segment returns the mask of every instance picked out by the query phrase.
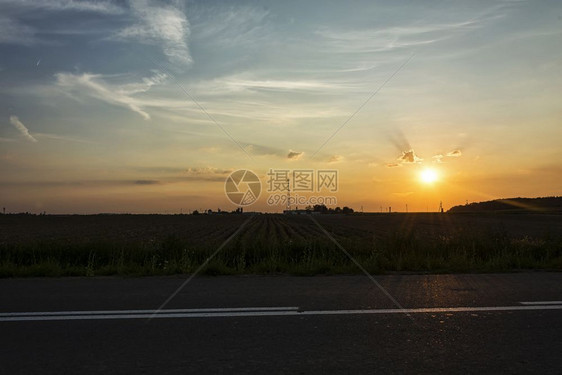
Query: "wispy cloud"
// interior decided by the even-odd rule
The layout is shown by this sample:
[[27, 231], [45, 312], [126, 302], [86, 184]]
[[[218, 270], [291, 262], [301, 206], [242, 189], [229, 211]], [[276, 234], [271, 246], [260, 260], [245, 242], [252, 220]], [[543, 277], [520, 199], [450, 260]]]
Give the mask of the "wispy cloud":
[[4, 16], [0, 16], [0, 43], [9, 44], [13, 44], [30, 45], [36, 42], [35, 33], [34, 29], [14, 19]]
[[10, 123], [28, 140], [32, 142], [38, 142], [37, 139], [32, 136], [29, 132], [28, 128], [21, 122], [17, 116], [10, 116]]
[[[194, 82], [182, 81], [182, 85], [192, 92], [196, 93], [197, 101], [205, 107], [206, 111], [214, 116], [229, 116], [228, 121], [239, 121], [239, 119], [250, 119], [254, 121], [267, 121], [273, 124], [282, 124], [295, 123], [303, 119], [324, 119], [347, 115], [345, 108], [319, 101], [296, 100], [286, 95], [287, 90], [297, 93], [320, 95], [330, 89], [334, 93], [338, 93], [337, 84], [312, 81], [257, 80], [257, 82], [232, 80], [228, 78], [209, 79]], [[178, 89], [172, 83], [171, 77], [154, 69], [151, 75], [143, 78], [138, 74], [98, 74], [91, 72], [60, 72], [55, 75], [55, 91], [51, 85], [39, 85], [19, 88], [28, 95], [37, 95], [48, 97], [62, 93], [74, 99], [90, 97], [114, 105], [127, 108], [147, 119], [157, 115], [179, 123], [192, 122], [206, 123], [210, 121], [201, 116], [201, 111], [197, 105], [182, 95], [178, 96]], [[284, 157], [286, 149], [274, 153]], [[266, 95], [276, 90], [275, 97]], [[158, 86], [157, 95], [151, 91]], [[255, 145], [254, 151], [259, 152], [259, 146]], [[272, 89], [257, 89], [268, 86]]]
[[115, 36], [115, 38], [125, 40], [131, 39], [136, 40], [142, 43], [162, 46], [163, 51], [171, 63], [183, 65], [191, 63], [192, 61], [188, 45], [188, 41], [190, 34], [190, 24], [183, 10], [178, 7], [170, 5], [163, 6], [162, 4], [154, 5], [147, 0], [131, 0], [130, 5], [133, 13], [136, 18], [136, 23], [121, 30]]
[[76, 93], [89, 96], [113, 105], [125, 107], [140, 115], [146, 120], [150, 119], [150, 115], [142, 108], [143, 102], [134, 97], [135, 94], [143, 93], [149, 90], [153, 86], [161, 83], [165, 81], [168, 76], [154, 70], [152, 77], [143, 78], [141, 82], [118, 85], [112, 85], [105, 81], [103, 76], [98, 74], [85, 73], [81, 74], [65, 73], [55, 73], [56, 83], [59, 87], [72, 93]]
[[188, 182], [224, 182], [227, 175], [233, 171], [232, 169], [225, 169], [213, 167], [191, 167], [182, 169], [172, 168], [168, 168], [170, 173], [158, 173], [158, 176], [151, 176], [151, 171], [144, 168], [136, 168], [134, 169], [150, 175], [138, 178], [130, 177], [122, 178], [118, 176], [114, 178], [100, 179], [74, 179], [72, 178], [52, 180], [12, 180], [0, 181], [0, 186], [44, 187], [56, 187], [63, 186], [82, 187], [86, 188], [90, 187], [137, 186], [138, 188], [173, 184]]
[[323, 91], [327, 89], [338, 89], [342, 88], [338, 85], [318, 81], [304, 80], [257, 80], [234, 77], [230, 77], [220, 82], [232, 91], [253, 90], [260, 91], [258, 90], [285, 91], [303, 90], [312, 91], [312, 90], [319, 91]]
[[2, 0], [0, 3], [4, 6], [16, 7], [22, 10], [37, 10], [39, 9], [53, 11], [71, 11], [94, 12], [109, 14], [118, 14], [123, 12], [123, 8], [110, 1], [92, 1], [82, 0], [78, 1], [74, 0], [43, 0], [39, 1], [31, 0]]
[[226, 178], [234, 169], [228, 169], [213, 167], [190, 167], [185, 169], [184, 169], [181, 175], [176, 175], [165, 178], [166, 181], [170, 183], [175, 182], [184, 182], [188, 181], [195, 182], [224, 182]]
[[242, 144], [245, 150], [252, 155], [263, 156], [275, 156], [284, 157], [286, 151], [279, 148], [274, 147], [255, 144]]
[[47, 139], [59, 141], [74, 142], [89, 144], [95, 144], [97, 143], [89, 140], [88, 140], [62, 135], [43, 133], [34, 133], [34, 137], [38, 139]]
[[450, 157], [458, 157], [462, 156], [462, 151], [460, 149], [456, 149], [447, 153], [447, 156]]
[[343, 160], [343, 156], [339, 155], [333, 155], [329, 157], [328, 162], [329, 163], [335, 163], [339, 162]]
[[194, 15], [193, 23], [193, 38], [206, 44], [218, 45], [227, 48], [238, 47], [242, 45], [256, 44], [256, 42], [263, 41], [267, 38], [267, 21], [270, 11], [256, 7], [231, 5], [227, 7], [209, 7]]
[[316, 34], [323, 38], [323, 45], [340, 53], [361, 53], [384, 52], [404, 48], [429, 44], [449, 37], [454, 30], [474, 28], [479, 26], [476, 22], [472, 20], [463, 22], [447, 24], [433, 24], [414, 26], [399, 26], [373, 29], [353, 30], [335, 30], [332, 28], [323, 28], [316, 31]]
[[224, 169], [213, 167], [191, 167], [184, 170], [184, 174], [190, 176], [216, 175], [226, 175], [232, 172], [232, 169]]
[[[124, 9], [114, 3], [107, 1], [85, 1], [63, 0], [43, 0], [39, 1], [29, 0], [0, 0], [0, 11], [3, 13], [0, 17], [0, 43], [7, 44], [32, 45], [38, 43], [47, 43], [47, 41], [41, 39], [36, 36], [39, 30], [27, 24], [31, 20], [35, 20], [45, 16], [52, 12], [64, 12], [64, 11], [97, 13], [107, 15], [113, 15], [123, 13]], [[32, 14], [33, 17], [27, 17]], [[50, 40], [48, 43], [54, 43]]]
[[95, 180], [67, 180], [61, 179], [55, 181], [51, 180], [19, 181], [4, 181], [0, 182], [0, 186], [29, 187], [38, 187], [43, 188], [71, 186], [74, 187], [82, 187], [86, 188], [91, 187], [99, 187], [103, 186], [107, 187], [114, 186], [134, 186], [153, 185], [163, 183], [163, 182], [155, 180], [141, 180], [121, 179], [103, 180], [99, 179]]

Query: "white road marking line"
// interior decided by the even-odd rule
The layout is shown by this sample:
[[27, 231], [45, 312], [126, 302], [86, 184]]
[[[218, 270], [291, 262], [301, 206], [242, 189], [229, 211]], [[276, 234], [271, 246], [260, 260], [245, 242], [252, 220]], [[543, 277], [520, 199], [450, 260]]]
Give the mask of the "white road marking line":
[[0, 322], [19, 321], [41, 321], [64, 320], [102, 320], [125, 319], [142, 319], [173, 318], [202, 318], [225, 317], [241, 317], [270, 316], [299, 315], [298, 311], [255, 311], [233, 312], [212, 312], [190, 313], [172, 313], [166, 314], [162, 313], [156, 314], [130, 314], [108, 315], [69, 315], [47, 316], [20, 316], [0, 318]]
[[456, 307], [434, 308], [391, 309], [349, 310], [337, 310], [315, 311], [304, 311], [300, 314], [311, 315], [330, 315], [353, 314], [383, 314], [412, 313], [439, 313], [462, 312], [475, 312], [498, 311], [516, 311], [539, 310], [562, 310], [562, 305], [547, 305], [543, 306], [501, 306], [479, 307]]
[[[174, 310], [161, 310], [160, 314], [146, 313], [124, 313], [77, 315], [37, 315], [31, 316], [21, 312], [19, 316], [4, 316], [0, 317], [0, 322], [27, 321], [79, 320], [136, 319], [159, 318], [209, 318], [232, 317], [252, 317], [275, 316], [307, 316], [330, 315], [376, 314], [430, 313], [473, 312], [520, 311], [547, 310], [562, 310], [562, 304], [559, 305], [503, 306], [477, 307], [453, 307], [431, 308], [387, 309], [331, 310], [303, 311], [297, 311], [294, 307], [288, 308], [275, 308], [278, 310], [248, 310], [248, 308], [242, 311], [230, 309], [229, 311], [210, 311], [207, 308], [206, 312], [168, 312]], [[147, 310], [131, 310], [136, 312]], [[195, 308], [188, 311], [196, 310]]]
[[520, 302], [520, 304], [525, 305], [557, 305], [562, 304], [562, 301], [532, 301], [530, 302]]
[[109, 315], [132, 314], [153, 314], [182, 313], [198, 313], [233, 312], [242, 312], [265, 311], [294, 311], [298, 310], [298, 307], [243, 307], [241, 308], [203, 308], [189, 309], [145, 310], [107, 310], [85, 311], [69, 311], [47, 312], [20, 312], [0, 313], [0, 317], [31, 316], [58, 316], [81, 315]]

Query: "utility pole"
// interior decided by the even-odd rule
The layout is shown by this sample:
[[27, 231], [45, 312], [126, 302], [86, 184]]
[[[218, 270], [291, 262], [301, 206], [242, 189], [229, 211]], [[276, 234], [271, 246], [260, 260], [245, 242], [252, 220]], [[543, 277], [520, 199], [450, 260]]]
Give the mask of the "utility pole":
[[290, 192], [290, 181], [291, 180], [287, 179], [287, 210], [290, 210], [290, 197], [291, 199]]

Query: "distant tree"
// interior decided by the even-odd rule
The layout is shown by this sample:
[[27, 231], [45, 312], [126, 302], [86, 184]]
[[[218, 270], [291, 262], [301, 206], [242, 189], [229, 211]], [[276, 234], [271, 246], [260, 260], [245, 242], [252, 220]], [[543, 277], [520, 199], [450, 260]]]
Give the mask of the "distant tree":
[[308, 211], [318, 212], [324, 214], [339, 214], [343, 213], [345, 214], [349, 214], [354, 212], [354, 210], [346, 206], [343, 208], [339, 207], [339, 206], [335, 208], [329, 208], [327, 207], [323, 204], [316, 204], [318, 205], [311, 206], [307, 206], [306, 209]]
[[329, 211], [327, 207], [323, 204], [319, 205], [319, 204], [313, 206], [313, 210], [314, 212], [327, 213]]
[[194, 210], [192, 213], [192, 215], [199, 215], [200, 214], [198, 210]]

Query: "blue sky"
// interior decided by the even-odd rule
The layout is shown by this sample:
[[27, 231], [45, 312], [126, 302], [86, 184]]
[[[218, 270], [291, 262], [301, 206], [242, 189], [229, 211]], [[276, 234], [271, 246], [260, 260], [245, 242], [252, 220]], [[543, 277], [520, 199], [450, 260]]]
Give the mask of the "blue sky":
[[[222, 191], [226, 175], [234, 169], [249, 168], [264, 176], [269, 168], [338, 168], [341, 172], [340, 202], [374, 210], [390, 204], [421, 209], [442, 199], [450, 205], [496, 197], [553, 195], [561, 192], [560, 167], [562, 60], [562, 4], [557, 1], [306, 1], [126, 1], [0, 0], [0, 155], [2, 203], [17, 211], [84, 212], [115, 211], [140, 212], [172, 212], [178, 208], [229, 207]], [[417, 169], [438, 168], [444, 179], [431, 191], [415, 182]], [[350, 121], [319, 151], [319, 147], [346, 121]]]

